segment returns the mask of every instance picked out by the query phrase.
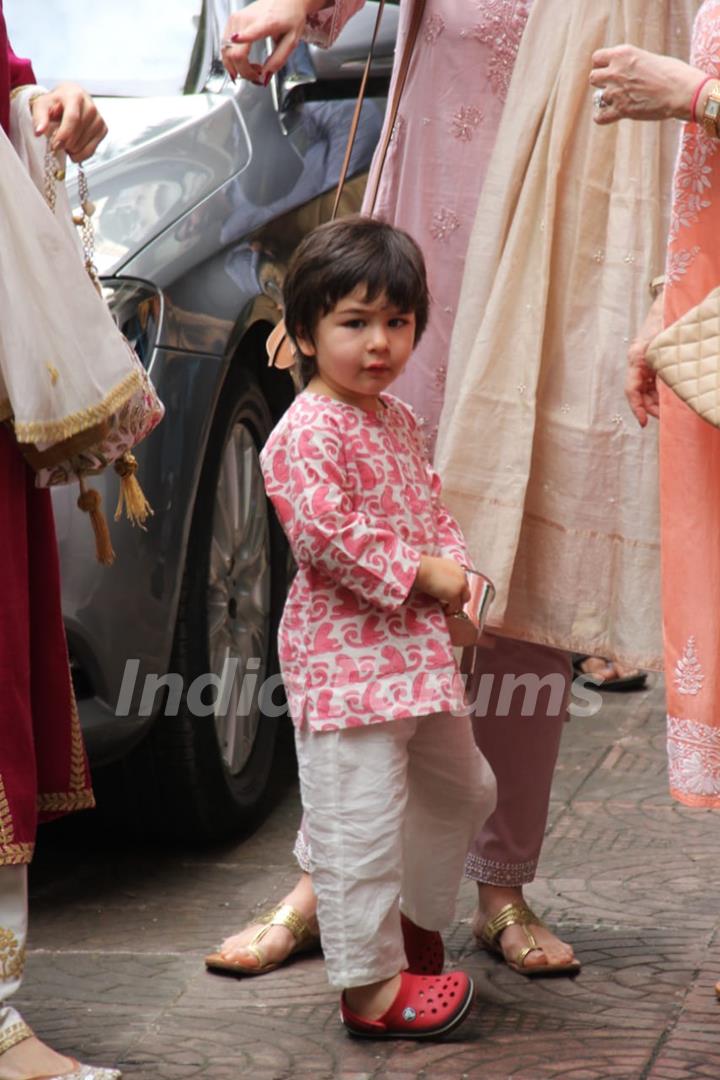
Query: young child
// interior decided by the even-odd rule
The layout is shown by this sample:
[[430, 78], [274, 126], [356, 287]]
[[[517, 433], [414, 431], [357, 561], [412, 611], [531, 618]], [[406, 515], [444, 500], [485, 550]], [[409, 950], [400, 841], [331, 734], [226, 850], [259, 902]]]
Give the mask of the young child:
[[279, 634], [280, 661], [295, 731], [302, 797], [310, 841], [320, 929], [329, 981], [342, 990], [341, 1016], [349, 1033], [374, 1037], [430, 1037], [450, 1031], [466, 1017], [472, 1002], [473, 982], [461, 971], [442, 976], [441, 928], [451, 921], [468, 843], [495, 806], [495, 785], [491, 770], [475, 746], [468, 717], [462, 716], [463, 692], [449, 637], [447, 616], [459, 612], [469, 595], [464, 566], [470, 563], [460, 529], [440, 502], [440, 482], [426, 459], [423, 436], [411, 409], [384, 391], [402, 371], [427, 323], [428, 294], [422, 253], [407, 234], [375, 220], [355, 216], [319, 227], [302, 242], [290, 265], [284, 289], [286, 327], [298, 351], [305, 388], [272, 432], [261, 457], [266, 486], [299, 566], [286, 603]]

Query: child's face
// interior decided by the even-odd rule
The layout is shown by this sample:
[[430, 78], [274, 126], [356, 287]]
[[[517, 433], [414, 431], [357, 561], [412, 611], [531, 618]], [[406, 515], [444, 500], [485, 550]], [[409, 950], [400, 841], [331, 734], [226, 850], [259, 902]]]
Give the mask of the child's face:
[[362, 285], [339, 301], [333, 310], [321, 318], [316, 328], [313, 342], [299, 337], [298, 344], [303, 352], [316, 357], [319, 378], [331, 390], [352, 403], [366, 405], [399, 376], [412, 353], [415, 335], [415, 314], [401, 312], [390, 303], [383, 293], [370, 303], [365, 298], [367, 289]]

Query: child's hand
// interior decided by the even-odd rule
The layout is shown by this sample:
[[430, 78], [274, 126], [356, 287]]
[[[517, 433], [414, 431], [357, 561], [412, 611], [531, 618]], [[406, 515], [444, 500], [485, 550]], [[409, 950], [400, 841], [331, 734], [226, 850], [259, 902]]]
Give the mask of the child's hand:
[[417, 589], [428, 594], [441, 602], [449, 615], [457, 614], [470, 598], [470, 591], [465, 571], [461, 565], [452, 559], [428, 556], [422, 556], [415, 583]]

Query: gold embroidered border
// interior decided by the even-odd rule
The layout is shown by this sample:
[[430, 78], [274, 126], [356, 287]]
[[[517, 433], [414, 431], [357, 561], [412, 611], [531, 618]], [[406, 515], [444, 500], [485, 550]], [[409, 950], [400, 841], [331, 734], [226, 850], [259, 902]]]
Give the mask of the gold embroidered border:
[[86, 761], [78, 710], [70, 670], [68, 665], [68, 673], [71, 702], [71, 749], [70, 792], [75, 793], [87, 791], [86, 778]]
[[123, 405], [142, 384], [142, 373], [135, 367], [119, 384], [110, 391], [100, 403], [86, 408], [57, 421], [29, 421], [15, 424], [15, 435], [18, 442], [34, 444], [43, 443], [54, 443], [70, 437], [87, 428], [107, 419]]
[[14, 932], [8, 928], [0, 926], [0, 977], [4, 983], [20, 979], [24, 970], [26, 954], [25, 946], [21, 944]]
[[22, 1041], [33, 1036], [33, 1030], [23, 1021], [18, 1021], [0, 1030], [0, 1054], [4, 1053]]
[[10, 93], [10, 100], [13, 100], [23, 92], [31, 88], [36, 91], [38, 88], [36, 84], [26, 84], [21, 86], [15, 87]]
[[0, 845], [0, 866], [27, 864], [31, 862], [34, 851], [34, 843], [12, 843], [5, 845]]
[[14, 840], [14, 826], [2, 776], [0, 773], [0, 846], [4, 847], [11, 844]]
[[70, 674], [68, 670], [70, 682], [71, 706], [71, 750], [69, 788], [67, 792], [38, 794], [37, 807], [39, 812], [59, 813], [90, 809], [96, 805], [92, 790], [87, 786], [86, 773], [86, 760], [78, 711]]
[[78, 793], [48, 793], [37, 796], [37, 810], [42, 813], [63, 813], [95, 808], [95, 800], [92, 791], [88, 790]]

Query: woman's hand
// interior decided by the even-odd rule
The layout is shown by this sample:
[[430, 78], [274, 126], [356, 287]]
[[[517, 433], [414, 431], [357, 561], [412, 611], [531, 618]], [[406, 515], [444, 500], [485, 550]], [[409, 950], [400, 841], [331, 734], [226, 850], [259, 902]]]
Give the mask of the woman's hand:
[[[239, 76], [255, 83], [266, 85], [272, 75], [281, 69], [300, 41], [305, 25], [307, 15], [325, 6], [328, 0], [257, 0], [244, 9], [231, 15], [225, 27], [223, 40], [235, 44], [222, 46], [222, 59], [225, 69], [233, 80]], [[275, 41], [275, 48], [263, 65], [252, 63], [248, 57], [252, 43], [270, 36]]]
[[648, 420], [648, 416], [659, 417], [659, 405], [655, 371], [648, 365], [646, 357], [648, 348], [651, 342], [663, 328], [663, 293], [661, 292], [653, 303], [640, 331], [630, 346], [628, 353], [628, 365], [625, 386], [625, 394], [630, 407], [641, 427], [646, 427]]
[[602, 90], [601, 105], [595, 109], [594, 121], [603, 126], [625, 118], [636, 120], [691, 119], [691, 105], [694, 94], [701, 81], [706, 77], [705, 73], [677, 59], [649, 52], [630, 45], [624, 45], [596, 51], [593, 56], [593, 69], [590, 76], [591, 85]]
[[32, 103], [32, 115], [35, 132], [38, 136], [52, 132], [51, 145], [52, 150], [65, 150], [73, 161], [82, 162], [91, 156], [107, 133], [107, 127], [89, 94], [74, 83], [61, 83], [51, 92], [39, 95]]
[[422, 556], [415, 583], [416, 588], [440, 601], [448, 615], [457, 614], [470, 599], [470, 591], [465, 570], [461, 565], [452, 559], [439, 557]]

